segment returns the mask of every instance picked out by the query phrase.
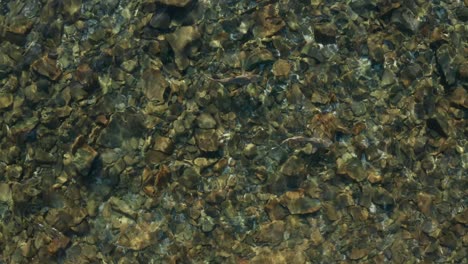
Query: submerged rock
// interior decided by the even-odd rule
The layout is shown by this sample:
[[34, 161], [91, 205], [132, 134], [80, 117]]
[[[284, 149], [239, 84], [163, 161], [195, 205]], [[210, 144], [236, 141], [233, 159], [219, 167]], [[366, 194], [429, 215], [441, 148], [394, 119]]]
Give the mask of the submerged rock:
[[282, 204], [288, 209], [291, 214], [308, 214], [313, 213], [321, 209], [321, 204], [320, 200], [312, 198], [305, 196], [302, 191], [289, 191], [284, 194], [280, 199]]
[[156, 0], [156, 2], [167, 5], [172, 6], [180, 7], [184, 7], [193, 1], [191, 0]]

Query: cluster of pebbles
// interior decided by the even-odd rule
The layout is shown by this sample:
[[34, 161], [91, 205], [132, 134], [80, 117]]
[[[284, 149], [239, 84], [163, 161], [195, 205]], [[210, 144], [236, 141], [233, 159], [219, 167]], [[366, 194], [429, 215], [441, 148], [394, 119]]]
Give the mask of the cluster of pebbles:
[[468, 1], [452, 0], [425, 1], [371, 0], [338, 1], [204, 0], [45, 0], [41, 1], [0, 1], [0, 259], [6, 263], [231, 263], [459, 263], [467, 259], [468, 191], [468, 58]]

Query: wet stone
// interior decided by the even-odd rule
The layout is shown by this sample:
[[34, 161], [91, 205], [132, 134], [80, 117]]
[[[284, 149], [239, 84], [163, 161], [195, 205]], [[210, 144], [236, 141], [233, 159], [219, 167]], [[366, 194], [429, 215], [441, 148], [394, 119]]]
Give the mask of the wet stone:
[[202, 128], [203, 129], [212, 129], [216, 127], [216, 121], [212, 116], [211, 114], [207, 113], [203, 113], [199, 115], [197, 119], [198, 127]]
[[383, 86], [388, 86], [394, 84], [396, 81], [395, 75], [392, 71], [388, 70], [384, 70], [383, 75], [382, 73], [381, 84]]
[[428, 128], [434, 131], [439, 135], [443, 137], [448, 137], [449, 134], [450, 136], [450, 130], [449, 132], [450, 127], [447, 121], [447, 118], [441, 113], [437, 113], [427, 120], [427, 124]]
[[255, 144], [250, 143], [246, 145], [243, 151], [243, 154], [248, 158], [254, 158], [257, 154], [257, 148]]
[[58, 79], [62, 72], [57, 66], [57, 62], [47, 56], [45, 56], [41, 58], [32, 63], [31, 67], [38, 73], [41, 75], [46, 77], [53, 81]]
[[374, 199], [372, 199], [374, 203], [382, 206], [386, 208], [386, 207], [391, 206], [394, 204], [394, 199], [391, 193], [389, 192], [385, 189], [381, 187], [377, 187], [374, 191], [373, 198]]
[[429, 216], [430, 214], [432, 202], [432, 196], [426, 193], [419, 192], [417, 198], [418, 198], [417, 203], [419, 210], [424, 213], [424, 214]]
[[279, 59], [273, 65], [273, 70], [272, 68], [273, 74], [277, 77], [286, 77], [289, 75], [291, 68], [291, 67], [287, 60]]
[[98, 143], [104, 146], [112, 148], [119, 147], [123, 144], [123, 141], [131, 139], [133, 137], [138, 138], [142, 136], [145, 129], [143, 125], [143, 118], [141, 114], [135, 114], [117, 113], [112, 115], [108, 125], [102, 132], [98, 138]]
[[204, 232], [210, 232], [214, 229], [215, 225], [214, 220], [213, 218], [207, 215], [203, 215], [199, 220], [201, 226], [201, 230]]
[[288, 209], [291, 214], [308, 214], [313, 213], [321, 209], [321, 204], [320, 200], [312, 198], [305, 196], [302, 191], [289, 191], [284, 194], [280, 199], [282, 204]]
[[137, 213], [124, 201], [114, 196], [112, 196], [108, 201], [112, 208], [112, 209], [116, 211], [132, 218], [132, 219], [136, 219], [137, 215]]
[[260, 9], [257, 14], [257, 18], [258, 24], [254, 27], [253, 32], [256, 36], [258, 36], [262, 38], [271, 36], [275, 34], [283, 28], [286, 24], [279, 14], [279, 6], [277, 5], [269, 4]]
[[80, 174], [84, 176], [88, 175], [92, 167], [93, 163], [98, 155], [97, 151], [95, 150], [91, 147], [87, 145], [85, 145], [77, 149], [73, 156], [73, 163], [75, 167]]
[[184, 7], [193, 1], [191, 0], [156, 0], [156, 2], [166, 5], [180, 7]]
[[391, 21], [398, 27], [400, 28], [400, 30], [412, 32], [412, 33], [416, 32], [419, 27], [419, 21], [418, 19], [412, 11], [408, 8], [403, 7], [403, 8], [398, 9], [392, 13]]
[[245, 70], [250, 71], [262, 64], [271, 63], [274, 59], [272, 54], [269, 50], [260, 48], [251, 52], [247, 58], [245, 64]]
[[368, 249], [362, 248], [353, 248], [350, 253], [349, 258], [352, 260], [356, 260], [361, 259], [367, 255], [368, 253]]
[[273, 221], [270, 223], [266, 223], [261, 225], [255, 235], [255, 241], [258, 243], [276, 244], [280, 243], [283, 239], [283, 235], [285, 231], [286, 226], [284, 221]]
[[208, 130], [202, 129], [197, 129], [195, 134], [195, 138], [198, 146], [202, 151], [209, 152], [213, 152], [218, 150], [219, 144], [218, 136], [216, 134], [216, 130], [212, 129], [206, 129]]
[[454, 51], [452, 47], [446, 44], [445, 44], [438, 48], [436, 55], [438, 64], [448, 85], [452, 85], [455, 83], [456, 79], [456, 63], [454, 62], [455, 54], [454, 56]]
[[63, 12], [64, 16], [68, 18], [73, 17], [76, 15], [77, 15], [81, 8], [82, 0], [64, 0], [63, 3]]
[[144, 222], [139, 222], [138, 224], [129, 226], [126, 231], [121, 233], [117, 241], [118, 245], [134, 250], [141, 250], [153, 244], [156, 238], [156, 235], [159, 229], [157, 222], [150, 223]]
[[371, 0], [249, 1], [170, 0], [122, 1], [0, 1], [0, 231], [1, 262], [10, 263], [305, 263], [465, 263], [468, 241], [466, 230], [468, 215], [464, 202], [467, 164], [466, 125], [468, 67], [466, 43], [467, 1], [375, 1]]
[[174, 145], [173, 141], [169, 138], [168, 137], [158, 136], [155, 140], [153, 149], [167, 154], [171, 154], [172, 153], [174, 149]]
[[355, 115], [356, 116], [361, 116], [365, 114], [367, 110], [366, 108], [366, 104], [363, 102], [355, 102], [351, 104], [351, 109]]
[[265, 210], [269, 216], [270, 220], [281, 220], [285, 218], [289, 213], [287, 209], [281, 205], [280, 201], [278, 198], [274, 198], [269, 200], [265, 206]]
[[338, 166], [338, 174], [344, 174], [348, 176], [350, 178], [357, 181], [362, 181], [367, 178], [367, 173], [363, 165], [362, 161], [357, 158], [351, 158], [345, 161], [340, 160], [337, 160]]
[[293, 155], [287, 159], [281, 167], [280, 172], [286, 176], [290, 176], [301, 175], [305, 173], [306, 169], [306, 165], [303, 159], [302, 159], [295, 155]]
[[193, 42], [201, 37], [201, 35], [197, 27], [193, 26], [185, 26], [179, 28], [173, 33], [167, 35], [166, 37], [175, 55], [175, 60], [176, 64], [180, 70], [184, 70], [189, 64], [186, 52], [185, 51], [188, 46]]
[[162, 12], [155, 14], [152, 18], [149, 24], [154, 28], [159, 29], [166, 29], [169, 27], [171, 20], [170, 16], [166, 13], [168, 12]]
[[0, 109], [6, 108], [10, 107], [13, 103], [13, 101], [14, 99], [12, 94], [8, 93], [0, 93]]
[[336, 39], [337, 29], [335, 25], [331, 23], [327, 23], [327, 24], [318, 25], [314, 27], [314, 32], [315, 40], [320, 43], [325, 44], [332, 44], [336, 42]]
[[158, 104], [162, 104], [165, 100], [164, 95], [169, 85], [162, 74], [159, 70], [151, 69], [146, 69], [143, 73], [139, 83], [139, 86], [147, 99], [154, 102]]

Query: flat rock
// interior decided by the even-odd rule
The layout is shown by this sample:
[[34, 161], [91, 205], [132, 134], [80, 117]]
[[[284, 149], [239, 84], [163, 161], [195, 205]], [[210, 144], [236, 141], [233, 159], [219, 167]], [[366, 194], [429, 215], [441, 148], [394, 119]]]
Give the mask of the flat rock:
[[156, 2], [166, 5], [180, 7], [184, 7], [189, 4], [193, 0], [156, 0]]
[[195, 138], [198, 146], [202, 151], [209, 152], [217, 151], [218, 149], [219, 142], [218, 137], [215, 130], [213, 129], [199, 129], [196, 131]]
[[85, 176], [88, 175], [91, 169], [92, 165], [94, 161], [98, 155], [98, 152], [88, 145], [83, 145], [83, 146], [77, 149], [73, 156], [73, 163], [75, 167], [81, 175]]
[[203, 113], [198, 116], [197, 121], [199, 127], [205, 129], [212, 129], [216, 127], [216, 121], [212, 116], [211, 114], [207, 113]]
[[304, 195], [303, 191], [290, 191], [285, 193], [285, 194], [281, 196], [281, 203], [289, 210], [291, 214], [306, 214], [313, 213], [321, 209], [321, 204], [318, 199], [314, 199]]
[[31, 66], [37, 73], [50, 79], [51, 80], [57, 80], [59, 76], [60, 76], [62, 72], [60, 68], [57, 67], [57, 63], [56, 60], [52, 59], [47, 56], [45, 56], [33, 62]]

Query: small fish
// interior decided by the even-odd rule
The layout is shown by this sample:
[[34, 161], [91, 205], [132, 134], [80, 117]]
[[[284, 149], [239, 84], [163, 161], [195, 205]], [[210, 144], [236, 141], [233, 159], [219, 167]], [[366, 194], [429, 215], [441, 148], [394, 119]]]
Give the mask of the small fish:
[[251, 83], [255, 83], [259, 81], [260, 81], [261, 77], [260, 75], [252, 74], [243, 74], [237, 76], [229, 77], [218, 79], [212, 78], [208, 76], [206, 77], [209, 79], [213, 81], [218, 82], [224, 84], [233, 84], [242, 86]]

